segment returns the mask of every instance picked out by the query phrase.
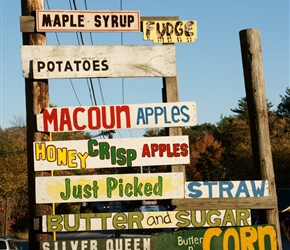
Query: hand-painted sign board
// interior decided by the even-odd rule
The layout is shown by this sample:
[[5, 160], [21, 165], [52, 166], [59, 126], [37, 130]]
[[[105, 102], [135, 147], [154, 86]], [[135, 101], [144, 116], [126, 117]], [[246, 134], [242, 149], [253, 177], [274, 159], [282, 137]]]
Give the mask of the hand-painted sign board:
[[34, 142], [34, 163], [35, 171], [58, 170], [95, 168], [118, 167], [147, 166], [181, 164], [187, 164], [190, 162], [189, 153], [188, 136], [178, 136], [164, 137], [146, 137], [136, 138], [116, 139], [112, 140], [108, 139], [73, 140], [69, 141], [52, 141]]
[[114, 238], [96, 239], [76, 240], [54, 241], [46, 241], [40, 242], [40, 250], [116, 250], [114, 249], [123, 250], [148, 250], [152, 249], [151, 246], [150, 237], [139, 237], [129, 238]]
[[90, 239], [78, 240], [55, 241], [41, 242], [40, 245], [40, 250], [80, 250], [84, 249], [89, 250], [112, 250], [116, 249], [123, 250], [201, 250], [238, 250], [242, 249], [263, 250], [277, 250], [277, 236], [274, 225], [257, 225], [255, 226], [221, 228], [197, 229], [192, 230], [180, 231], [170, 233], [162, 233], [154, 234], [149, 237], [123, 238]]
[[75, 107], [49, 108], [44, 109], [43, 113], [37, 115], [37, 127], [38, 131], [51, 132], [61, 132], [95, 130], [131, 129], [146, 128], [159, 128], [170, 127], [193, 126], [197, 125], [196, 114], [196, 107], [195, 102], [170, 102], [166, 103], [141, 104], [123, 105]]
[[36, 177], [36, 203], [62, 203], [81, 202], [104, 201], [137, 200], [184, 198], [184, 182], [183, 173], [159, 173], [157, 174], [128, 174], [106, 175], [86, 175], [64, 176], [56, 176]]
[[185, 198], [227, 198], [248, 197], [262, 197], [269, 196], [269, 189], [267, 180], [251, 180], [247, 181], [201, 181], [185, 182]]
[[155, 43], [187, 43], [194, 42], [197, 37], [197, 22], [194, 20], [180, 21], [182, 20], [174, 21], [163, 21], [149, 20], [147, 21], [143, 21], [143, 40], [151, 40]]
[[76, 240], [56, 241], [52, 241], [40, 242], [40, 250], [116, 250], [114, 249], [123, 250], [148, 250], [152, 249], [151, 246], [150, 237], [138, 237], [130, 238], [126, 237], [124, 238], [106, 238], [90, 239]]
[[57, 10], [36, 10], [36, 28], [38, 32], [140, 32], [140, 11], [81, 11], [67, 10], [63, 11]]
[[217, 227], [240, 226], [248, 226], [251, 222], [251, 215], [250, 210], [244, 209], [239, 209], [235, 210], [211, 210], [173, 211], [139, 212], [106, 213], [78, 214], [48, 215], [42, 215], [42, 232], [61, 232], [82, 231], [105, 230], [116, 230], [162, 228], [181, 228], [204, 227]]
[[171, 77], [176, 76], [176, 66], [175, 49], [174, 45], [166, 46], [139, 46], [135, 45], [129, 46], [120, 45], [98, 46], [28, 46], [21, 46], [22, 68], [24, 78], [44, 79], [53, 78], [95, 78], [110, 77], [114, 78], [127, 77]]
[[181, 231], [170, 233], [165, 233], [155, 234], [151, 236], [151, 250], [188, 250], [240, 250], [244, 249], [259, 250], [277, 250], [277, 237], [274, 225], [257, 225], [255, 226], [221, 228], [215, 228]]

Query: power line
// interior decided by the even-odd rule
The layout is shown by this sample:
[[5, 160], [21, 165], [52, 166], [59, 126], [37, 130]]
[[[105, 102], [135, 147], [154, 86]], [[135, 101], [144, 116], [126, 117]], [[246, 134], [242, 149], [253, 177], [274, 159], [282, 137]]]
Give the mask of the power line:
[[[71, 85], [76, 98], [80, 106], [81, 106], [81, 104], [76, 91], [73, 84], [72, 79], [69, 79]], [[55, 33], [58, 45], [60, 45], [60, 42], [59, 37], [56, 31]], [[48, 1], [49, 0], [46, 0], [47, 7], [50, 11], [50, 7]]]

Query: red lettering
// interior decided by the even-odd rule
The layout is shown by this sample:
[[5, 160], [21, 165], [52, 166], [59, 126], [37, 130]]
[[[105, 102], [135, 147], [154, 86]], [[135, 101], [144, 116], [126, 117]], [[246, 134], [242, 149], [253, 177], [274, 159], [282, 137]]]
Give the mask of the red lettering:
[[117, 128], [121, 128], [122, 126], [121, 124], [122, 118], [121, 116], [122, 114], [123, 111], [125, 116], [125, 119], [122, 120], [125, 120], [126, 122], [126, 128], [131, 128], [130, 117], [130, 110], [129, 106], [125, 105], [126, 106], [116, 106], [116, 116], [117, 124]]
[[179, 157], [180, 155], [179, 151], [180, 149], [180, 144], [175, 143], [174, 145], [173, 143], [173, 151], [174, 157]]
[[166, 152], [166, 144], [160, 144], [159, 147], [159, 156], [162, 157], [163, 157], [163, 153]]
[[167, 144], [167, 156], [169, 157], [173, 157], [174, 156], [172, 152], [171, 151], [170, 144]]
[[[88, 110], [88, 128], [92, 130], [96, 129], [100, 129], [101, 126], [100, 121], [101, 114], [100, 113], [100, 109], [97, 107], [90, 107]], [[95, 115], [94, 120], [93, 119], [93, 114]], [[92, 123], [95, 122], [95, 124]]]
[[143, 159], [145, 157], [151, 157], [149, 148], [148, 144], [144, 144], [143, 146], [142, 155]]
[[78, 108], [76, 108], [73, 112], [73, 121], [74, 127], [78, 130], [85, 130], [86, 126], [87, 125], [83, 125], [81, 127], [78, 123], [78, 113], [81, 112], [83, 113], [85, 110], [84, 108], [80, 107]]
[[188, 151], [188, 145], [185, 143], [183, 143], [183, 145], [182, 143], [180, 147], [181, 151], [181, 155], [185, 157], [186, 156], [187, 156], [189, 152]]
[[54, 131], [58, 131], [58, 124], [57, 109], [53, 108], [55, 109], [50, 109], [51, 111], [49, 114], [49, 109], [44, 109], [43, 114], [43, 131], [45, 132], [49, 131], [48, 127], [48, 123], [51, 124], [53, 124]]
[[158, 150], [158, 144], [154, 143], [152, 144], [151, 145], [151, 149], [152, 157], [155, 157], [155, 154]]
[[72, 130], [72, 125], [71, 123], [69, 109], [67, 108], [62, 108], [61, 111], [60, 118], [60, 122], [59, 131], [64, 131], [64, 127], [66, 124], [68, 131], [70, 131]]
[[111, 124], [107, 124], [107, 120], [106, 107], [102, 107], [102, 113], [103, 127], [106, 129], [110, 129], [114, 128], [115, 124], [115, 115], [114, 106], [110, 106], [110, 116]]

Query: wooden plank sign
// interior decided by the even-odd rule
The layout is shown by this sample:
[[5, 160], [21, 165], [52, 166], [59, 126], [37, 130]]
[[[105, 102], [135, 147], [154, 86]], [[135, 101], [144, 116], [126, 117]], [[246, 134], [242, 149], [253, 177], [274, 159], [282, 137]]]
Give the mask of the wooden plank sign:
[[110, 77], [114, 78], [127, 77], [171, 77], [176, 76], [176, 68], [175, 45], [165, 46], [128, 46], [120, 45], [98, 46], [91, 46], [87, 45], [85, 46], [21, 46], [22, 69], [24, 78], [46, 79], [51, 78], [93, 78]]
[[143, 40], [151, 40], [155, 43], [190, 43], [194, 42], [197, 37], [197, 21], [193, 20], [180, 21], [182, 20], [175, 21], [169, 20], [168, 21], [164, 20], [163, 21], [157, 20], [147, 20], [142, 22], [143, 32]]
[[274, 225], [258, 225], [254, 226], [236, 227], [200, 229], [172, 232], [174, 233], [160, 233], [151, 235], [151, 237], [119, 238], [94, 239], [72, 240], [60, 241], [40, 242], [40, 249], [53, 250], [83, 250], [81, 249], [94, 250], [98, 249], [107, 250], [111, 250], [115, 249], [124, 250], [176, 250], [215, 250], [219, 249], [236, 250], [242, 249], [265, 250], [277, 250], [277, 235]]
[[36, 28], [38, 32], [140, 32], [140, 11], [84, 11], [76, 10], [78, 11], [70, 10], [61, 11], [59, 10], [36, 10]]
[[123, 250], [148, 250], [152, 249], [150, 245], [151, 245], [151, 241], [150, 237], [137, 237], [131, 238], [127, 237], [121, 238], [109, 238], [87, 239], [80, 240], [50, 241], [40, 242], [40, 250], [99, 250], [116, 250], [114, 249]]
[[108, 139], [98, 139], [66, 141], [54, 141], [34, 142], [34, 163], [35, 171], [79, 169], [94, 168], [117, 167], [147, 166], [181, 164], [187, 164], [190, 162], [189, 153], [189, 147], [188, 136], [178, 136], [164, 137], [146, 137], [136, 138], [116, 139], [112, 140]]
[[277, 234], [274, 225], [256, 225], [254, 226], [219, 228], [200, 229], [196, 230], [180, 231], [172, 233], [160, 233], [151, 236], [151, 250], [176, 250], [174, 249], [183, 250], [240, 250], [244, 249], [259, 250], [277, 250]]
[[236, 226], [248, 226], [251, 222], [251, 215], [250, 210], [244, 209], [239, 209], [235, 210], [206, 210], [174, 211], [142, 212], [101, 213], [83, 214], [44, 215], [42, 217], [42, 232], [62, 232], [83, 231], [106, 230], [116, 230], [162, 228], [182, 228], [205, 227], [221, 227]]
[[61, 132], [95, 130], [129, 129], [148, 128], [180, 127], [183, 126], [194, 126], [197, 124], [196, 115], [196, 107], [195, 102], [172, 102], [168, 103], [139, 104], [125, 105], [99, 106], [51, 108], [44, 109], [43, 113], [37, 115], [37, 127], [38, 131], [51, 132]]
[[186, 182], [185, 187], [185, 198], [227, 198], [248, 197], [262, 197], [269, 196], [268, 181], [264, 180], [251, 180], [249, 181], [202, 181]]
[[56, 176], [36, 177], [36, 204], [47, 203], [60, 203], [81, 202], [104, 201], [138, 200], [147, 200], [179, 198], [184, 198], [184, 180], [183, 173], [160, 173], [156, 174], [129, 174], [107, 175], [86, 175], [64, 176]]

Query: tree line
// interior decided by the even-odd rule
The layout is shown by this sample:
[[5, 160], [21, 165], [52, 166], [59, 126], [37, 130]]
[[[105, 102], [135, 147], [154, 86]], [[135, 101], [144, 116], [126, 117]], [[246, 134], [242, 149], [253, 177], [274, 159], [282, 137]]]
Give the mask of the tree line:
[[[252, 154], [250, 130], [248, 117], [247, 102], [245, 96], [238, 101], [238, 108], [231, 109], [233, 115], [222, 117], [216, 124], [206, 123], [192, 127], [183, 128], [183, 135], [188, 135], [190, 144], [190, 163], [185, 168], [187, 181], [201, 180], [205, 181], [230, 180], [256, 180], [261, 178], [260, 173], [255, 171]], [[26, 231], [28, 227], [28, 199], [27, 170], [26, 141], [26, 128], [25, 123], [16, 117], [11, 127], [4, 129], [0, 128], [0, 172], [0, 234], [4, 235], [8, 235], [14, 232]], [[277, 188], [289, 187], [289, 178], [290, 152], [290, 88], [287, 87], [285, 95], [280, 95], [281, 101], [278, 105], [276, 110], [273, 110], [273, 105], [267, 100], [269, 126], [273, 163]], [[75, 132], [69, 132], [65, 133], [52, 133], [52, 140], [67, 140], [88, 139], [92, 137], [91, 133]], [[96, 169], [83, 171], [74, 170], [74, 174], [111, 174], [110, 170], [106, 169]], [[161, 129], [148, 129], [143, 136], [164, 136], [165, 132]], [[159, 172], [167, 171], [167, 166], [150, 166], [150, 171]], [[138, 172], [140, 168], [118, 168], [116, 172]], [[58, 171], [57, 175], [71, 174], [71, 171]], [[59, 207], [59, 212], [63, 214], [66, 204]]]

